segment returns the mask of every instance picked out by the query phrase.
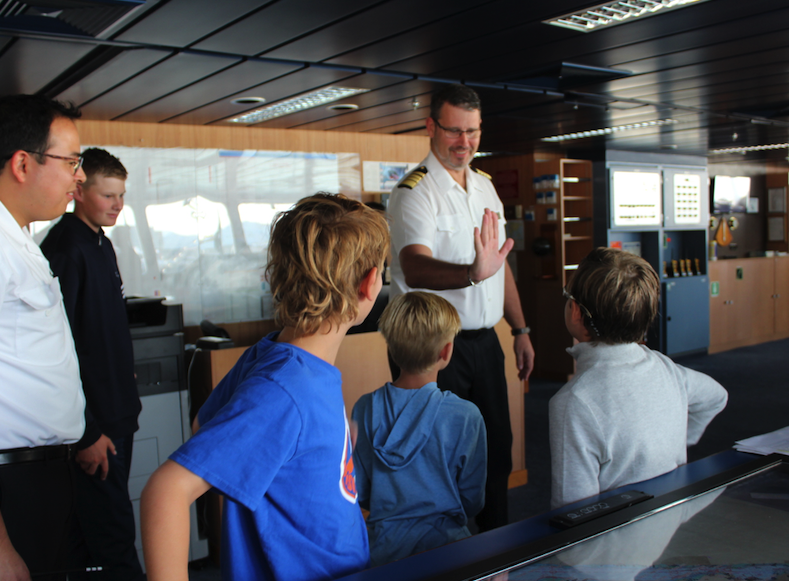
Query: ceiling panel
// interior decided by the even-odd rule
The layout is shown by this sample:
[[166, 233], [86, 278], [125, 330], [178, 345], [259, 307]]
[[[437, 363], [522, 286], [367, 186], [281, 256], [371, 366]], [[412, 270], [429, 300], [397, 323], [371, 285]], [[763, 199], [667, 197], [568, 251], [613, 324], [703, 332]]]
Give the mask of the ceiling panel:
[[89, 119], [114, 119], [154, 100], [232, 65], [240, 59], [225, 57], [211, 57], [186, 53], [180, 53], [165, 60], [156, 66], [147, 70], [100, 96], [83, 107], [83, 115]]
[[[630, 97], [634, 98], [656, 92], [666, 93], [673, 90], [704, 87], [723, 82], [748, 82], [752, 79], [760, 77], [765, 78], [770, 76], [785, 77], [789, 60], [789, 47], [763, 53], [756, 63], [751, 55], [717, 60], [712, 62], [694, 64], [609, 82], [608, 92], [622, 98]], [[596, 87], [588, 87], [593, 91]], [[758, 70], [763, 72], [753, 72]]]
[[[287, 128], [314, 129], [313, 124], [325, 120], [329, 122], [340, 122], [340, 118], [345, 119], [355, 118], [358, 114], [369, 115], [381, 103], [388, 103], [412, 96], [418, 85], [431, 88], [422, 89], [425, 93], [433, 90], [433, 85], [428, 83], [412, 82], [404, 82], [397, 78], [366, 74], [347, 79], [343, 84], [357, 88], [367, 88], [371, 91], [343, 99], [335, 103], [309, 109], [293, 114], [273, 119], [259, 126], [271, 128]], [[355, 111], [340, 111], [330, 110], [329, 107], [338, 103], [358, 105], [359, 109]]]
[[[533, 22], [533, 16], [526, 9], [519, 7], [507, 13], [507, 18], [501, 18], [500, 10], [506, 2], [477, 3], [475, 7], [413, 29], [393, 37], [385, 37], [376, 43], [331, 59], [331, 63], [378, 68], [390, 68], [401, 71], [425, 74], [437, 70], [429, 67], [407, 66], [409, 59], [420, 60], [447, 47], [450, 52], [456, 47], [465, 44], [468, 48], [464, 51], [454, 52], [455, 62], [461, 62], [472, 57], [475, 52], [484, 48], [486, 43], [479, 41], [489, 36], [491, 40], [517, 22]], [[469, 32], [469, 25], [474, 27]]]
[[268, 81], [297, 70], [297, 66], [267, 63], [256, 61], [245, 61], [208, 77], [189, 86], [148, 104], [128, 114], [120, 116], [118, 120], [140, 122], [160, 122], [174, 116], [173, 111], [187, 111], [199, 108], [219, 100], [225, 100], [229, 95], [246, 92], [249, 87], [257, 86]]
[[457, 0], [453, 2], [424, 2], [424, 0], [401, 0], [383, 3], [341, 21], [310, 35], [287, 44], [266, 54], [271, 57], [302, 60], [312, 60], [317, 53], [334, 56], [379, 43], [381, 38], [399, 38], [402, 33], [434, 21], [440, 21], [459, 11], [464, 11], [480, 3], [476, 0]]
[[[397, 101], [351, 113], [327, 119], [304, 126], [303, 129], [320, 130], [328, 130], [355, 131], [354, 127], [361, 123], [377, 120], [388, 117], [397, 115], [415, 110], [411, 104], [411, 99], [404, 99], [406, 100]], [[426, 103], [423, 98], [421, 107], [416, 109], [421, 113], [415, 118], [423, 120], [429, 115], [428, 100]], [[392, 123], [380, 123], [376, 126], [385, 126]]]
[[[257, 55], [346, 17], [376, 3], [374, 0], [334, 0], [330, 2], [317, 2], [313, 0], [290, 0], [270, 4], [260, 11], [195, 45], [199, 49], [246, 55]], [[320, 60], [312, 57], [312, 61]]]
[[158, 62], [172, 55], [172, 51], [151, 49], [141, 49], [122, 53], [98, 68], [56, 96], [59, 99], [73, 102], [81, 106], [105, 92], [118, 85]]
[[381, 131], [403, 123], [424, 124], [424, 120], [428, 113], [428, 109], [425, 107], [418, 109], [409, 109], [401, 112], [388, 115], [345, 125], [340, 128], [344, 131], [359, 132], [374, 131], [390, 133], [396, 130]]
[[[498, 79], [510, 75], [515, 62], [524, 63], [523, 70], [529, 70], [551, 63], [566, 61], [597, 66], [619, 67], [621, 61], [630, 61], [656, 50], [666, 54], [673, 51], [675, 37], [687, 33], [691, 39], [701, 27], [724, 18], [720, 13], [729, 8], [742, 13], [743, 8], [733, 6], [739, 0], [715, 0], [720, 12], [708, 13], [698, 12], [702, 5], [651, 17], [630, 23], [591, 33], [575, 32], [543, 24], [539, 21], [512, 28], [485, 39], [464, 39], [463, 43], [433, 53], [427, 61], [421, 61], [418, 57], [398, 64], [398, 68], [410, 71], [426, 65], [445, 76], [456, 77], [465, 73], [465, 78]], [[457, 60], [457, 52], [470, 55], [464, 60]], [[780, 0], [770, 0], [772, 4], [779, 4]], [[611, 54], [618, 54], [620, 58], [613, 58]], [[736, 20], [726, 16], [727, 21]]]
[[258, 108], [257, 106], [245, 105], [238, 105], [231, 103], [231, 99], [252, 95], [265, 98], [267, 103], [272, 103], [282, 99], [300, 94], [330, 84], [355, 76], [345, 72], [314, 68], [306, 68], [266, 83], [233, 94], [222, 100], [171, 118], [167, 122], [194, 124], [205, 124], [214, 123], [231, 124], [224, 119]]
[[[738, 142], [755, 146], [757, 140], [789, 141], [784, 123], [789, 120], [789, 6], [785, 0], [711, 0], [589, 34], [544, 25], [540, 20], [589, 6], [589, 0], [557, 0], [546, 4], [517, 0], [460, 0], [455, 4], [412, 0], [151, 0], [107, 28], [100, 37], [54, 37], [43, 30], [0, 30], [0, 71], [3, 92], [42, 92], [84, 104], [86, 118], [198, 124], [227, 124], [230, 117], [255, 107], [229, 103], [235, 97], [258, 96], [271, 103], [331, 84], [359, 85], [373, 90], [344, 101], [359, 106], [355, 111], [337, 112], [322, 106], [263, 123], [260, 127], [423, 134], [430, 92], [447, 81], [464, 81], [477, 88], [483, 102], [483, 148], [496, 151], [581, 150], [608, 145], [645, 150], [703, 153], [704, 149]], [[683, 120], [681, 124], [553, 145], [540, 142], [541, 137], [667, 117]], [[629, 77], [610, 80], [568, 78], [562, 62], [632, 71]], [[550, 92], [504, 90], [503, 84], [540, 76]], [[80, 22], [101, 22], [107, 11], [86, 7]], [[774, 115], [774, 127], [753, 124], [762, 115]]]
[[[425, 128], [424, 120], [420, 120], [418, 121], [406, 122], [388, 126], [383, 130], [379, 129], [375, 129], [368, 131], [371, 133], [400, 134], [406, 134], [410, 136], [428, 136], [427, 132]], [[424, 155], [428, 154], [424, 151]]]
[[[601, 66], [614, 66], [638, 73], [655, 71], [655, 66], [663, 69], [695, 63], [714, 61], [734, 55], [741, 56], [761, 51], [765, 41], [780, 42], [779, 46], [785, 46], [789, 40], [785, 36], [786, 24], [789, 20], [789, 9], [744, 19], [736, 22], [728, 22], [713, 26], [707, 26], [684, 33], [672, 35], [670, 42], [663, 38], [636, 43], [587, 56], [589, 64]], [[762, 35], [778, 34], [781, 36], [771, 39], [761, 39]]]
[[7, 44], [0, 57], [0, 95], [20, 93], [36, 93], [44, 88], [66, 70], [92, 50], [93, 46], [85, 43], [60, 42], [53, 40], [36, 40], [21, 38]]
[[128, 42], [179, 47], [185, 47], [213, 33], [218, 29], [225, 26], [268, 3], [257, 0], [223, 0], [219, 3], [215, 0], [170, 0], [151, 11], [144, 19], [133, 25], [114, 39]]

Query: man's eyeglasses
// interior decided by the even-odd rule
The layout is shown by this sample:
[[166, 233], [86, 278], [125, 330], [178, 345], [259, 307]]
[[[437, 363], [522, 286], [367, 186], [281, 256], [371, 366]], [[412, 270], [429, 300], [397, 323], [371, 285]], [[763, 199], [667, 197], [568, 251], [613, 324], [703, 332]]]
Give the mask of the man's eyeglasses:
[[44, 156], [60, 160], [67, 161], [71, 167], [73, 176], [77, 174], [83, 162], [83, 157], [65, 157], [41, 152], [25, 151], [31, 154]]
[[469, 140], [477, 138], [481, 133], [481, 128], [463, 130], [458, 128], [446, 128], [441, 125], [436, 119], [433, 119], [436, 125], [441, 129], [451, 138], [455, 139], [461, 137], [464, 133]]
[[598, 337], [600, 337], [600, 334], [596, 327], [591, 313], [588, 308], [581, 304], [573, 295], [569, 293], [566, 287], [563, 287], [562, 290], [563, 297], [576, 303], [588, 320], [589, 324], [592, 328]]

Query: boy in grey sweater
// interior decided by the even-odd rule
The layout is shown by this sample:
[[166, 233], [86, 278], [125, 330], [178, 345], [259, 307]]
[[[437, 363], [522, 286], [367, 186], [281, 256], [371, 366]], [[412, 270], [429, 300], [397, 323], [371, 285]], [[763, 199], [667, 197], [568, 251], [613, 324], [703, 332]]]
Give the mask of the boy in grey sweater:
[[565, 321], [568, 331], [579, 342], [567, 351], [576, 359], [576, 375], [550, 401], [550, 440], [552, 460], [552, 509], [615, 488], [651, 478], [670, 471], [687, 461], [687, 446], [697, 443], [709, 423], [727, 404], [727, 391], [709, 376], [675, 364], [671, 359], [641, 344], [651, 323], [657, 315], [660, 286], [659, 277], [646, 261], [629, 253], [609, 248], [597, 248], [584, 259], [565, 290]]

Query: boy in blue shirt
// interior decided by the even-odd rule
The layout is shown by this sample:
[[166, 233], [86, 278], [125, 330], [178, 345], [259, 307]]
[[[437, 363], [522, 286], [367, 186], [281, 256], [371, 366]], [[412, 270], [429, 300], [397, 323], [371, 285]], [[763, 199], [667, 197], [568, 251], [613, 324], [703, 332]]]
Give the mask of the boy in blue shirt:
[[439, 295], [423, 292], [409, 292], [395, 298], [383, 312], [378, 326], [386, 340], [390, 355], [401, 371], [397, 380], [359, 399], [352, 412], [352, 420], [359, 429], [354, 455], [360, 505], [371, 512], [367, 520], [372, 565], [380, 565], [470, 536], [467, 523], [484, 505], [487, 460], [485, 427], [479, 408], [448, 391], [439, 391], [436, 382], [438, 373], [447, 366], [452, 355], [454, 338], [460, 331], [460, 318], [452, 305]]
[[212, 487], [225, 496], [222, 536], [222, 577], [225, 581], [271, 579], [292, 581], [333, 579], [363, 569], [368, 563], [368, 543], [355, 488], [351, 439], [343, 402], [340, 371], [332, 364], [347, 330], [365, 319], [382, 287], [381, 269], [389, 248], [388, 225], [379, 213], [343, 196], [320, 194], [304, 199], [277, 218], [272, 228], [267, 274], [276, 302], [276, 320], [283, 328], [247, 350], [202, 407], [196, 419], [196, 433], [153, 474], [142, 496], [142, 526], [144, 553], [149, 581], [187, 580], [188, 510], [194, 500]]

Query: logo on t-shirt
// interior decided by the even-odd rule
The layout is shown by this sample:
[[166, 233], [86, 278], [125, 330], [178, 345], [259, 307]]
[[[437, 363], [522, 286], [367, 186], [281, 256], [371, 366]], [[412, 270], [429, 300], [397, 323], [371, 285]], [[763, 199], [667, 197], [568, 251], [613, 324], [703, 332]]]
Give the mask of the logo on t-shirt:
[[358, 497], [355, 480], [355, 473], [353, 461], [352, 444], [350, 432], [347, 417], [343, 413], [345, 421], [345, 441], [340, 470], [340, 480], [339, 484], [341, 493], [346, 500], [354, 504], [356, 503]]

